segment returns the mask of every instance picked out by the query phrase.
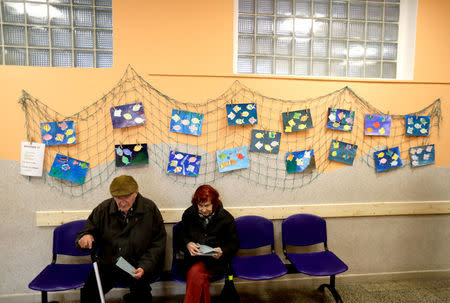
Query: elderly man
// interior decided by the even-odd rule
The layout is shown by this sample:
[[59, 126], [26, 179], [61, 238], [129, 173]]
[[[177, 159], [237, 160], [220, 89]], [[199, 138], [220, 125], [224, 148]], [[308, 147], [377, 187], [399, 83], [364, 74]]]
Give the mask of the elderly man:
[[[126, 302], [151, 302], [152, 298], [150, 283], [160, 272], [163, 264], [166, 240], [166, 233], [161, 214], [154, 202], [142, 196], [138, 191], [138, 185], [134, 178], [125, 174], [114, 179], [109, 187], [112, 197], [99, 204], [90, 215], [83, 230], [77, 236], [76, 244], [81, 249], [91, 249], [94, 243], [99, 248], [98, 255], [98, 263], [103, 290], [106, 293], [115, 286], [130, 286], [130, 293], [125, 296]], [[91, 273], [81, 291], [81, 303], [88, 303], [100, 302], [100, 299], [94, 272]], [[136, 268], [133, 272], [133, 276], [114, 265], [119, 257], [123, 258]]]

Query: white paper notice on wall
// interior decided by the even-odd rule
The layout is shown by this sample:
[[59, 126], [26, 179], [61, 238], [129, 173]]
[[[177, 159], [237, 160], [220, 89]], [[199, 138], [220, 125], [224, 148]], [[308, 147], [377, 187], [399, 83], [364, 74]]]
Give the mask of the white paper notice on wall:
[[44, 157], [45, 148], [45, 144], [41, 143], [31, 142], [27, 142], [21, 141], [21, 157], [20, 170], [20, 174], [27, 176], [35, 176], [40, 177], [42, 176]]

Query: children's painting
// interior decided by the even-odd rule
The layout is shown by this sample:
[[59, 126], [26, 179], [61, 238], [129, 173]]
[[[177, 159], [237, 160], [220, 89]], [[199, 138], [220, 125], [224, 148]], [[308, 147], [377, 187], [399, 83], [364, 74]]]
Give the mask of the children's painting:
[[301, 110], [290, 112], [286, 112], [282, 113], [283, 127], [285, 133], [297, 132], [313, 128], [313, 123], [309, 108], [305, 110]]
[[117, 106], [110, 108], [110, 112], [113, 125], [113, 129], [128, 127], [145, 124], [145, 119], [144, 108], [142, 102], [127, 104], [125, 105]]
[[249, 161], [248, 157], [247, 146], [235, 147], [237, 148], [225, 149], [216, 151], [217, 160], [218, 162], [219, 172], [224, 172], [241, 169], [249, 167]]
[[281, 133], [279, 132], [259, 130], [252, 130], [251, 134], [251, 138], [250, 151], [253, 152], [262, 152], [274, 154], [279, 154], [279, 149], [281, 137]]
[[173, 109], [171, 118], [170, 127], [170, 131], [178, 133], [188, 134], [191, 135], [200, 136], [202, 131], [203, 118], [203, 114], [181, 110]]
[[255, 103], [246, 103], [244, 104], [226, 104], [226, 108], [228, 121], [228, 125], [253, 125], [257, 124], [257, 109]]
[[352, 165], [356, 156], [357, 149], [357, 145], [355, 145], [335, 140], [332, 140], [328, 160], [339, 162], [347, 164]]
[[54, 160], [53, 164], [49, 173], [49, 176], [59, 178], [80, 184], [83, 184], [89, 167], [89, 163], [72, 158], [61, 154], [57, 154]]
[[329, 108], [328, 113], [328, 115], [327, 128], [336, 130], [347, 131], [352, 131], [354, 120], [355, 112], [353, 111], [341, 109], [333, 108]]
[[147, 144], [126, 144], [122, 145], [115, 145], [115, 161], [116, 167], [121, 167], [132, 166], [137, 165], [148, 164], [148, 157]]
[[435, 150], [434, 143], [430, 145], [411, 147], [409, 150], [411, 161], [412, 168], [413, 167], [415, 167], [427, 165], [435, 163]]
[[391, 116], [387, 115], [365, 115], [365, 135], [380, 136], [388, 136], [390, 135], [391, 125]]
[[64, 121], [60, 122], [50, 122], [40, 123], [42, 139], [43, 143], [47, 146], [55, 145], [72, 144], [76, 144], [76, 136], [75, 132], [74, 121]]
[[376, 171], [380, 172], [403, 166], [402, 165], [402, 163], [399, 150], [399, 147], [394, 147], [385, 150], [379, 151], [374, 152], [374, 156]]
[[169, 161], [167, 169], [168, 174], [169, 173], [181, 175], [197, 177], [199, 174], [200, 164], [201, 160], [201, 156], [185, 153], [174, 151], [170, 151], [169, 157]]
[[406, 115], [405, 118], [406, 131], [406, 135], [411, 136], [428, 136], [429, 134], [430, 122], [430, 116], [416, 116]]
[[299, 151], [286, 153], [286, 169], [287, 173], [308, 172], [312, 171], [315, 167], [315, 163], [314, 150], [313, 149], [309, 150]]

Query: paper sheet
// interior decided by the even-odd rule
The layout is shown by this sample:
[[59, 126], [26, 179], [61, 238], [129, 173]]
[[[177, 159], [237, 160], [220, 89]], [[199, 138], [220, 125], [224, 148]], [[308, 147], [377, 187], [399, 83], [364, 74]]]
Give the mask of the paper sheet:
[[42, 176], [44, 157], [45, 148], [45, 144], [41, 143], [29, 142], [25, 142], [21, 141], [21, 153], [20, 174], [27, 176], [36, 176], [40, 177]]

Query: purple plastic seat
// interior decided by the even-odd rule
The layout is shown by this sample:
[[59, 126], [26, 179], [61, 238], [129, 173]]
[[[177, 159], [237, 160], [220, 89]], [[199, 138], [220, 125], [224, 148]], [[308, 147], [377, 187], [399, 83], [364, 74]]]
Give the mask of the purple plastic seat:
[[53, 235], [53, 258], [51, 264], [47, 265], [29, 284], [29, 288], [37, 291], [41, 291], [41, 297], [42, 303], [48, 303], [47, 292], [63, 291], [82, 287], [92, 269], [92, 263], [78, 264], [57, 264], [57, 255], [83, 256], [90, 255], [89, 251], [84, 252], [79, 250], [75, 247], [76, 234], [83, 229], [86, 220], [79, 220], [64, 224], [55, 228]]
[[234, 257], [232, 261], [232, 266], [235, 276], [243, 279], [252, 280], [264, 280], [276, 278], [284, 275], [287, 273], [287, 269], [277, 254], [274, 253], [274, 234], [272, 221], [263, 217], [257, 216], [243, 216], [236, 219], [235, 220], [236, 227], [241, 249], [252, 249], [270, 245], [271, 247], [271, 253], [263, 255], [241, 256]]
[[[286, 256], [298, 272], [308, 275], [315, 276], [330, 276], [330, 283], [320, 285], [319, 290], [323, 291], [325, 287], [329, 289], [333, 296], [336, 302], [343, 302], [335, 287], [335, 275], [344, 272], [348, 270], [348, 266], [333, 253], [328, 250], [327, 244], [326, 221], [321, 217], [310, 214], [297, 214], [289, 217], [282, 222], [282, 232], [283, 250]], [[324, 243], [324, 251], [305, 253], [287, 253], [287, 245], [296, 246], [306, 246]]]

